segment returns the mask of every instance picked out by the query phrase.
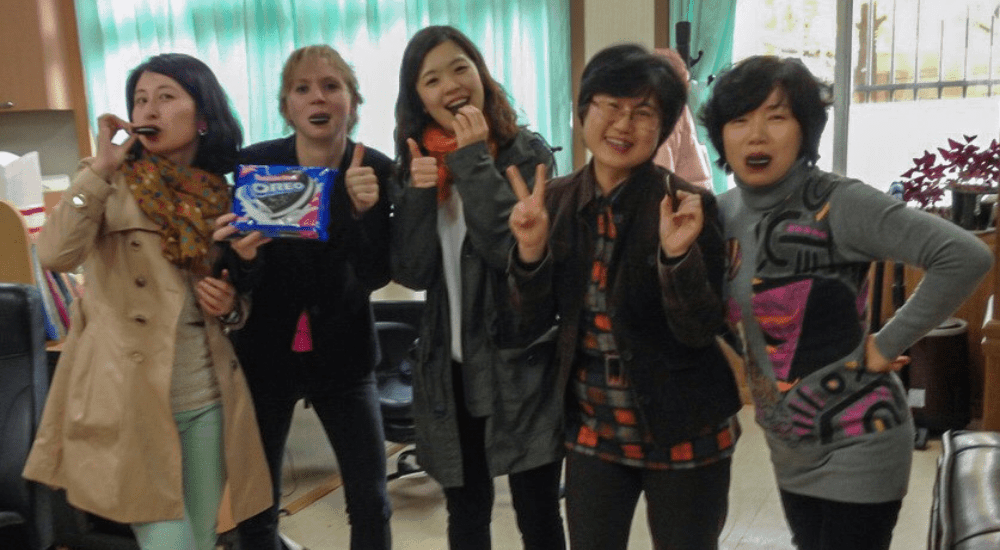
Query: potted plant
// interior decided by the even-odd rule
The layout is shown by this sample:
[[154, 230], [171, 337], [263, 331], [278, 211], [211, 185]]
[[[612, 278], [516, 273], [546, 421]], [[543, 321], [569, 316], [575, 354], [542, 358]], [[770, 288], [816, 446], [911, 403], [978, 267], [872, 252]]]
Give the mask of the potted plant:
[[963, 136], [965, 143], [948, 138], [948, 148], [937, 148], [940, 155], [927, 151], [921, 157], [913, 159], [914, 165], [902, 174], [903, 199], [908, 202], [917, 202], [921, 208], [934, 209], [937, 202], [941, 200], [946, 190], [952, 193], [951, 217], [954, 222], [967, 229], [984, 229], [990, 222], [993, 205], [987, 206], [982, 199], [984, 195], [996, 194], [1000, 185], [1000, 143], [995, 139], [984, 149], [974, 142], [978, 136]]

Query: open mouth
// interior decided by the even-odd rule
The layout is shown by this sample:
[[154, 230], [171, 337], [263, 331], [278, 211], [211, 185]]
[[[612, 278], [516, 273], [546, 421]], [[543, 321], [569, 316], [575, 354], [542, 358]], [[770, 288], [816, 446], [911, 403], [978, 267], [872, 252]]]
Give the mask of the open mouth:
[[464, 98], [448, 104], [444, 107], [447, 109], [454, 115], [458, 113], [461, 108], [470, 103], [469, 98]]
[[132, 128], [132, 133], [141, 135], [150, 136], [156, 135], [160, 132], [160, 128], [153, 126], [137, 126]]
[[746, 163], [748, 167], [755, 168], [765, 168], [768, 166], [772, 159], [771, 155], [761, 154], [754, 154], [746, 157]]
[[607, 144], [607, 145], [618, 153], [623, 154], [627, 153], [632, 146], [632, 143], [623, 140], [608, 138], [604, 140]]
[[308, 120], [311, 124], [318, 125], [323, 125], [329, 122], [332, 117], [328, 114], [317, 114], [309, 117]]

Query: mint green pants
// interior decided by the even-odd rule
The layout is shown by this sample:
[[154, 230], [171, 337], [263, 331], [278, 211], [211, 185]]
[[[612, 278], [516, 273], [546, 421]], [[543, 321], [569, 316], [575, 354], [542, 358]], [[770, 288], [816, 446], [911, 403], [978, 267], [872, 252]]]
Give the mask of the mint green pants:
[[174, 414], [180, 438], [182, 454], [182, 473], [185, 515], [182, 519], [147, 523], [136, 523], [131, 525], [141, 548], [145, 550], [214, 550], [217, 536], [216, 531], [218, 510], [223, 492], [225, 477], [223, 442], [222, 411], [221, 403], [217, 402], [202, 408]]

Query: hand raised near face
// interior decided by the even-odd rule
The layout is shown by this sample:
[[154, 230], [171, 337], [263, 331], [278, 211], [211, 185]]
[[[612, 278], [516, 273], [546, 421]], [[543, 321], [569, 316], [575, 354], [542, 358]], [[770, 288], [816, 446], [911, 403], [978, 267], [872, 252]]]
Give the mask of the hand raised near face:
[[[97, 151], [93, 162], [90, 168], [104, 180], [109, 181], [111, 176], [123, 163], [130, 149], [137, 139], [137, 135], [131, 133], [131, 124], [113, 114], [103, 114], [98, 119]], [[124, 130], [130, 133], [129, 137], [120, 145], [114, 144], [112, 140], [119, 130]]]
[[407, 142], [411, 155], [410, 173], [411, 179], [411, 186], [419, 188], [428, 188], [437, 186], [438, 172], [436, 158], [423, 156], [415, 140], [408, 138]]
[[[242, 237], [230, 241], [230, 246], [243, 261], [251, 261], [256, 258], [259, 246], [270, 242], [271, 238], [266, 237], [259, 231], [253, 231]], [[220, 216], [215, 220], [215, 229], [213, 233], [213, 241], [220, 241], [226, 240], [233, 236], [238, 231], [236, 227], [229, 225], [239, 217], [234, 213], [228, 213]]]
[[525, 263], [532, 263], [540, 261], [545, 254], [549, 230], [549, 221], [544, 199], [546, 183], [546, 166], [539, 163], [536, 167], [535, 188], [530, 192], [517, 167], [513, 165], [507, 168], [506, 175], [516, 195], [519, 199], [512, 210], [509, 219], [509, 226], [517, 242], [519, 259]]
[[379, 198], [379, 189], [378, 180], [373, 168], [368, 166], [362, 166], [362, 160], [364, 153], [364, 146], [358, 142], [354, 149], [350, 165], [345, 174], [345, 185], [356, 216], [362, 215], [374, 206]]
[[[660, 203], [660, 218], [659, 229], [661, 249], [668, 258], [678, 257], [684, 255], [695, 241], [700, 233], [704, 224], [704, 217], [701, 195], [678, 190], [674, 199], [668, 192]], [[676, 208], [674, 203], [675, 199], [677, 203]]]
[[489, 136], [489, 126], [483, 113], [480, 109], [470, 104], [461, 107], [455, 115], [453, 127], [456, 138], [458, 149], [473, 143], [487, 140]]

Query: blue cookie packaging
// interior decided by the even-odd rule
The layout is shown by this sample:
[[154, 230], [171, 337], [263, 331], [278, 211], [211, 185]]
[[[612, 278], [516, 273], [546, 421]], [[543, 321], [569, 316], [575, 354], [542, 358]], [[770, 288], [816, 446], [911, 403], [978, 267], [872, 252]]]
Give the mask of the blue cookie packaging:
[[273, 165], [240, 165], [237, 174], [233, 205], [233, 212], [239, 217], [231, 223], [243, 234], [256, 230], [271, 238], [293, 238], [326, 241], [328, 237], [327, 229], [330, 219], [329, 203], [334, 181], [338, 171], [331, 168]]

